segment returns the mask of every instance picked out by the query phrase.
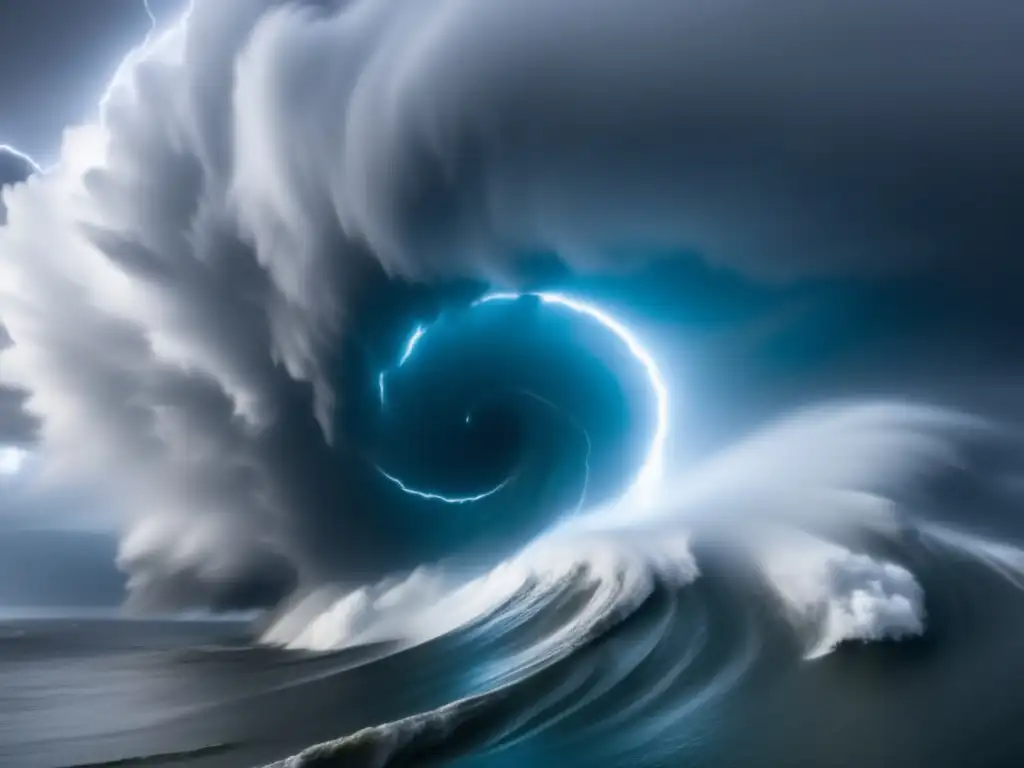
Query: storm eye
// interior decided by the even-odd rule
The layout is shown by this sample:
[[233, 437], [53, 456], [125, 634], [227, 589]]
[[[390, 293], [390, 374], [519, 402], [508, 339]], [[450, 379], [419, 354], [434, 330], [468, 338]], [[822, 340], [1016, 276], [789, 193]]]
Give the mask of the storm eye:
[[[581, 316], [585, 320], [595, 323], [612, 334], [644, 371], [655, 405], [654, 423], [651, 440], [635, 477], [619, 500], [632, 499], [656, 486], [662, 474], [669, 422], [669, 406], [668, 391], [656, 362], [630, 329], [595, 305], [577, 298], [553, 292], [517, 293], [495, 292], [484, 296], [473, 303], [471, 307], [502, 301], [515, 301], [525, 297], [532, 297], [547, 306]], [[461, 504], [482, 500], [499, 492], [508, 486], [511, 478], [507, 478], [490, 489], [479, 494], [460, 496], [448, 496], [415, 488], [378, 465], [377, 468], [381, 475], [406, 493], [426, 499], [453, 504]], [[416, 326], [405, 343], [394, 369], [402, 368], [409, 360], [430, 328], [421, 324]], [[381, 407], [388, 408], [386, 383], [387, 371], [379, 373], [378, 384]], [[470, 410], [463, 418], [467, 426], [475, 422]], [[584, 436], [589, 447], [590, 439], [584, 430]]]

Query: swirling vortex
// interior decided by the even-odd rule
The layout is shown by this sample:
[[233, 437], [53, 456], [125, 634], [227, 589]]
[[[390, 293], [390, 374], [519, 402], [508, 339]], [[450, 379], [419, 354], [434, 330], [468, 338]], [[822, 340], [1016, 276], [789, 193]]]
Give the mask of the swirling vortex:
[[[514, 301], [527, 296], [535, 297], [543, 303], [571, 311], [599, 324], [614, 335], [628, 350], [644, 369], [655, 401], [656, 419], [652, 438], [639, 472], [617, 502], [636, 499], [649, 493], [658, 483], [663, 473], [665, 447], [668, 439], [669, 419], [669, 393], [657, 363], [635, 334], [622, 323], [596, 306], [578, 298], [555, 292], [496, 292], [485, 295], [469, 306], [474, 307], [498, 301]], [[482, 493], [469, 496], [448, 496], [411, 487], [396, 476], [377, 465], [380, 474], [406, 493], [428, 500], [452, 504], [462, 504], [480, 501], [499, 492], [508, 485], [510, 478]], [[400, 369], [410, 358], [430, 327], [420, 323], [412, 332], [395, 367]], [[378, 382], [381, 406], [386, 407], [386, 371], [379, 373]]]

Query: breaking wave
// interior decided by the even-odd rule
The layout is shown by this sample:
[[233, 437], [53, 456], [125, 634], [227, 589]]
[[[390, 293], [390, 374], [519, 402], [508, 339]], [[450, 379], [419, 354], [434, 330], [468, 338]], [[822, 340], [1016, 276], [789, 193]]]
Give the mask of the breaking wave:
[[326, 587], [312, 592], [283, 610], [262, 636], [265, 643], [322, 652], [391, 640], [394, 654], [435, 642], [454, 658], [485, 659], [472, 666], [473, 679], [460, 696], [433, 709], [315, 746], [275, 766], [428, 764], [461, 756], [513, 752], [540, 734], [557, 731], [544, 745], [585, 765], [589, 744], [599, 740], [601, 764], [627, 765], [650, 759], [657, 743], [670, 750], [684, 725], [731, 700], [755, 671], [787, 653], [811, 664], [846, 644], [909, 640], [927, 632], [926, 581], [918, 576], [954, 554], [1018, 585], [1024, 582], [1024, 552], [1010, 542], [966, 532], [944, 521], [941, 488], [959, 473], [977, 477], [972, 457], [1003, 438], [986, 422], [939, 409], [888, 403], [839, 405], [805, 412], [768, 428], [693, 471], [680, 474], [647, 500], [635, 498], [562, 521], [519, 553], [484, 574], [469, 574], [454, 564], [441, 564], [353, 590]]

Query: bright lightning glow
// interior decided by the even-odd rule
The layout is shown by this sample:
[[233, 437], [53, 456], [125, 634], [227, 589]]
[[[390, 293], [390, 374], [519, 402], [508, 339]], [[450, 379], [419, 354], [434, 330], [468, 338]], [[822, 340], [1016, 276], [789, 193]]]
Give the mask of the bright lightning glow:
[[[401, 367], [407, 361], [414, 351], [417, 344], [426, 331], [426, 327], [420, 324], [414, 331], [406, 343], [403, 353], [396, 367]], [[380, 402], [382, 406], [386, 404], [385, 389], [386, 370], [379, 374], [378, 381], [378, 386], [380, 398]]]
[[[149, 4], [149, 0], [141, 0], [141, 4], [149, 22], [149, 27], [142, 41], [128, 51], [118, 64], [99, 100], [101, 114], [116, 87], [126, 81], [134, 65], [147, 56], [175, 31], [180, 31], [186, 23], [193, 10], [194, 0], [190, 0], [177, 23], [169, 29], [167, 35], [157, 36], [158, 21]], [[14, 155], [31, 165], [35, 173], [48, 173], [55, 168], [56, 164], [43, 168], [29, 155], [8, 144], [0, 144], [0, 151]]]
[[0, 449], [0, 476], [13, 476], [19, 474], [28, 457], [28, 452], [20, 448], [14, 447], [5, 447]]
[[398, 478], [377, 467], [380, 474], [393, 483], [406, 493], [417, 496], [424, 499], [444, 502], [450, 504], [463, 504], [482, 500], [496, 493], [501, 490], [510, 482], [508, 478], [500, 484], [488, 491], [476, 495], [463, 497], [448, 497], [438, 494], [421, 491], [407, 486]]
[[[118, 65], [99, 101], [101, 110], [105, 107], [117, 85], [125, 81], [133, 66], [147, 55], [151, 50], [157, 27], [157, 20], [150, 7], [148, 0], [142, 0], [143, 9], [149, 19], [149, 27], [142, 41], [136, 46], [130, 49]], [[182, 24], [192, 10], [192, 2], [190, 2], [183, 15]]]
[[417, 344], [426, 331], [426, 327], [419, 324], [407, 342], [404, 352], [397, 365], [401, 367], [409, 358], [412, 354]]
[[[400, 367], [407, 361], [414, 351], [417, 344], [426, 331], [426, 327], [420, 324], [414, 331], [406, 343], [403, 353], [396, 367]], [[378, 380], [378, 386], [381, 406], [386, 405], [385, 385], [386, 371], [382, 371], [379, 375]]]
[[525, 295], [538, 297], [543, 303], [562, 307], [586, 316], [596, 321], [617, 336], [644, 368], [656, 400], [656, 420], [655, 431], [645, 459], [632, 485], [626, 493], [624, 498], [649, 491], [659, 480], [663, 471], [665, 446], [667, 441], [669, 422], [669, 400], [668, 391], [656, 362], [627, 327], [598, 308], [578, 299], [553, 292], [539, 292], [530, 294], [507, 293], [495, 293], [487, 295], [475, 302], [474, 306], [495, 301], [514, 301]]

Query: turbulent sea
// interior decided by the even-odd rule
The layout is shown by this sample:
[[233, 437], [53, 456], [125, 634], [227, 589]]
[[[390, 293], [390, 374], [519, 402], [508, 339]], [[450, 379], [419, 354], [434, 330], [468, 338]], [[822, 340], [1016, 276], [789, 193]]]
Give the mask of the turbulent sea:
[[[830, 653], [819, 646], [822, 630], [803, 627], [754, 570], [745, 572], [720, 551], [684, 556], [683, 542], [662, 542], [660, 558], [601, 538], [569, 550], [554, 546], [512, 560], [487, 574], [453, 586], [442, 571], [420, 570], [408, 577], [336, 598], [317, 593], [263, 622], [137, 620], [113, 617], [5, 619], [0, 626], [0, 765], [9, 768], [127, 765], [248, 766], [716, 766], [1019, 766], [1024, 755], [1024, 667], [1019, 662], [1019, 638], [1024, 635], [1024, 599], [1006, 568], [913, 539], [892, 555], [912, 569], [925, 590], [926, 632], [840, 641]], [[398, 641], [388, 613], [402, 617], [404, 639]]]

